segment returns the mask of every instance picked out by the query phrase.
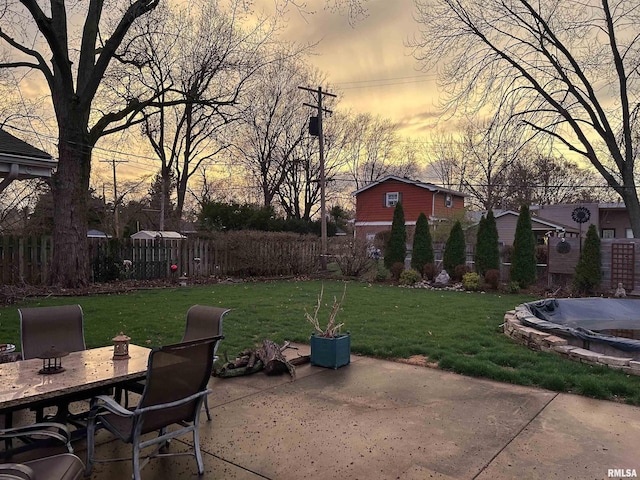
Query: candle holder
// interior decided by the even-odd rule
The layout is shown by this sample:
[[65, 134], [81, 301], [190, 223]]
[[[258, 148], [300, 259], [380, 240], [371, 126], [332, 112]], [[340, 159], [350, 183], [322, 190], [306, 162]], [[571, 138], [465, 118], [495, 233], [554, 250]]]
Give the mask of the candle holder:
[[42, 353], [38, 358], [42, 359], [42, 369], [39, 370], [38, 374], [56, 374], [65, 371], [65, 369], [62, 365], [61, 358], [68, 355], [68, 352], [61, 351], [52, 346], [50, 349]]
[[123, 332], [121, 332], [111, 340], [114, 342], [114, 351], [113, 360], [130, 359], [129, 352], [129, 345], [130, 337], [126, 336]]

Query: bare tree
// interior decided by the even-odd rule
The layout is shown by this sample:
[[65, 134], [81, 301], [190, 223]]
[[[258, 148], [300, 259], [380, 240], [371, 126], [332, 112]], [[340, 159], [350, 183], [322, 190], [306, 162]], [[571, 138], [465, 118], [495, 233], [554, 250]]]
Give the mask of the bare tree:
[[513, 111], [511, 118], [536, 134], [556, 139], [572, 152], [589, 160], [598, 172], [625, 202], [635, 237], [640, 237], [640, 208], [635, 179], [636, 138], [634, 134], [637, 119], [639, 94], [640, 36], [637, 31], [640, 15], [637, 2], [629, 0], [542, 0], [533, 2], [529, 0], [416, 0], [418, 22], [422, 25], [422, 36], [412, 42], [415, 56], [426, 70], [439, 65], [443, 74], [441, 81], [448, 94], [444, 107], [458, 108], [471, 106], [500, 108], [506, 105]]
[[398, 127], [390, 120], [368, 114], [359, 114], [345, 119], [349, 135], [342, 153], [345, 159], [349, 177], [357, 190], [370, 183], [378, 180], [388, 175], [407, 177], [413, 176], [417, 170], [413, 148], [401, 141], [398, 135]]
[[[320, 208], [321, 187], [320, 176], [319, 142], [317, 136], [306, 135], [305, 139], [297, 147], [294, 152], [294, 159], [291, 163], [284, 180], [278, 191], [279, 202], [287, 217], [309, 220], [317, 214]], [[340, 153], [345, 144], [346, 130], [340, 122], [340, 115], [330, 115], [323, 120], [323, 130], [325, 139], [324, 148], [325, 193], [327, 202], [333, 201], [339, 193], [336, 180], [345, 162]]]
[[422, 154], [424, 155], [427, 165], [424, 172], [427, 179], [433, 179], [432, 181], [441, 185], [446, 188], [462, 191], [464, 186], [464, 181], [466, 177], [468, 158], [462, 154], [459, 138], [452, 133], [441, 130], [437, 130], [432, 133], [426, 142]]
[[297, 87], [308, 84], [308, 68], [298, 56], [287, 48], [282, 48], [280, 52], [280, 58], [264, 67], [253, 81], [253, 87], [243, 99], [247, 106], [241, 126], [236, 132], [234, 161], [243, 166], [247, 175], [260, 191], [262, 204], [266, 206], [271, 205], [292, 166], [291, 163], [299, 160], [295, 155], [296, 150], [308, 135], [308, 107], [303, 105], [307, 98], [306, 93]]
[[159, 0], [136, 0], [122, 4], [92, 0], [66, 5], [64, 0], [55, 1], [43, 9], [36, 0], [21, 0], [17, 2], [5, 2], [1, 15], [3, 27], [0, 31], [0, 42], [6, 54], [0, 62], [0, 69], [19, 69], [25, 72], [23, 77], [25, 82], [32, 79], [30, 72], [36, 72], [43, 76], [50, 92], [58, 130], [58, 168], [52, 183], [54, 194], [54, 249], [49, 281], [65, 286], [73, 287], [87, 284], [89, 279], [88, 246], [87, 242], [89, 187], [92, 150], [99, 138], [107, 133], [127, 126], [126, 119], [131, 119], [144, 105], [157, 101], [157, 95], [152, 92], [140, 92], [123, 103], [98, 105], [99, 91], [111, 63], [118, 54], [131, 27], [138, 19], [157, 7]]
[[[141, 84], [157, 92], [167, 92], [164, 100], [179, 99], [180, 104], [147, 107], [142, 130], [161, 161], [162, 188], [169, 189], [170, 171], [176, 174], [177, 197], [173, 220], [175, 229], [182, 215], [189, 180], [201, 165], [213, 160], [217, 154], [229, 146], [224, 134], [231, 124], [240, 118], [241, 108], [238, 99], [251, 76], [263, 65], [271, 60], [268, 48], [277, 25], [274, 19], [260, 19], [251, 28], [242, 28], [247, 12], [242, 9], [243, 0], [234, 0], [226, 10], [216, 2], [192, 3], [174, 8], [162, 22], [166, 29], [159, 34], [154, 29], [158, 21], [153, 18], [140, 27], [140, 43], [137, 51], [132, 57], [140, 67], [139, 75]], [[162, 203], [161, 226], [165, 217]]]
[[[0, 32], [0, 45], [4, 50], [0, 60], [0, 70], [13, 69], [26, 91], [35, 74], [44, 79], [48, 88], [57, 126], [58, 168], [52, 182], [54, 202], [54, 249], [49, 281], [63, 286], [72, 287], [87, 285], [89, 278], [88, 243], [86, 236], [88, 221], [89, 184], [91, 169], [92, 150], [102, 136], [127, 128], [141, 121], [140, 111], [151, 104], [159, 105], [165, 93], [142, 88], [123, 89], [117, 92], [105, 85], [104, 78], [109, 75], [115, 59], [126, 59], [126, 50], [134, 43], [130, 33], [131, 27], [160, 4], [159, 0], [133, 0], [123, 3], [92, 0], [81, 2], [20, 0], [3, 2], [0, 14], [2, 25]], [[338, 0], [338, 5], [345, 5], [349, 12], [356, 12], [361, 0]], [[129, 75], [120, 76], [123, 86], [128, 86]], [[128, 92], [123, 99], [121, 91]]]
[[550, 205], [583, 201], [590, 199], [596, 201], [606, 198], [606, 189], [598, 188], [597, 181], [597, 175], [590, 169], [580, 167], [577, 163], [569, 161], [562, 157], [535, 151], [526, 151], [510, 168], [506, 176], [506, 192], [500, 207], [518, 210], [522, 204]]
[[0, 234], [22, 234], [29, 215], [37, 202], [39, 193], [43, 188], [45, 182], [40, 179], [34, 179], [14, 182], [5, 189], [0, 197]]

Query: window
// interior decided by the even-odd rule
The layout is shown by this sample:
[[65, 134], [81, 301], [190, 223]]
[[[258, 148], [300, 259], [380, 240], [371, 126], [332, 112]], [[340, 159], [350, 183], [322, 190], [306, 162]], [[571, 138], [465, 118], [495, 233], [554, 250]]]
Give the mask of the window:
[[627, 239], [632, 238], [634, 238], [633, 231], [631, 228], [626, 228], [625, 231], [625, 235]]
[[615, 238], [615, 229], [602, 229], [602, 238], [605, 239], [611, 239]]
[[453, 202], [452, 195], [450, 194], [446, 194], [444, 203], [445, 207], [451, 208], [453, 206]]
[[398, 192], [387, 192], [385, 195], [385, 206], [388, 207], [395, 207], [395, 206], [400, 200], [400, 193]]

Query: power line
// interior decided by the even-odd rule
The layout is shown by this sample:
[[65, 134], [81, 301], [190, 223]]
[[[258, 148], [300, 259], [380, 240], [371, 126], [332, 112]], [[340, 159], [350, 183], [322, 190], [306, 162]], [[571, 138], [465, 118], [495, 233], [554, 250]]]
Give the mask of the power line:
[[420, 75], [407, 76], [399, 77], [381, 78], [377, 79], [359, 80], [349, 81], [334, 83], [333, 86], [342, 85], [346, 85], [362, 83], [383, 82], [387, 82], [391, 81], [413, 79], [422, 78], [426, 79], [431, 77], [431, 79], [436, 78], [435, 75], [422, 74]]
[[418, 80], [399, 82], [380, 83], [367, 85], [362, 85], [347, 87], [343, 87], [339, 90], [351, 90], [358, 89], [373, 88], [390, 86], [407, 85], [419, 83], [423, 83], [429, 81], [426, 79], [422, 80]]

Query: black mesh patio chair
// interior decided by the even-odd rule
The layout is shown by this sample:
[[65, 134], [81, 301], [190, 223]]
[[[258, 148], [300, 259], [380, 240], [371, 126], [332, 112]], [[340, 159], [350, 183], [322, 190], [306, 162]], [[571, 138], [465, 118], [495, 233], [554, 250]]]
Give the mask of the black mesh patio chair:
[[[212, 357], [218, 342], [223, 337], [218, 336], [210, 338], [202, 339], [153, 349], [149, 356], [147, 374], [143, 391], [137, 406], [131, 409], [125, 408], [109, 396], [99, 396], [92, 399], [87, 432], [87, 457], [86, 474], [90, 476], [94, 462], [132, 460], [133, 476], [135, 480], [140, 480], [140, 471], [151, 458], [176, 455], [192, 455], [196, 458], [199, 475], [205, 473], [199, 442], [199, 417], [203, 401], [211, 391], [207, 386], [213, 366]], [[94, 458], [96, 427], [101, 425], [123, 441], [132, 445], [132, 458], [101, 460]], [[193, 452], [163, 453], [163, 449], [172, 438], [193, 433]], [[142, 450], [154, 446], [152, 453], [142, 456]], [[158, 436], [145, 436], [153, 432], [158, 432]]]
[[[53, 347], [57, 350], [69, 353], [86, 349], [83, 324], [84, 322], [82, 309], [80, 305], [64, 305], [48, 307], [24, 308], [18, 309], [20, 319], [22, 359], [26, 360], [40, 357], [44, 353], [48, 351]], [[54, 417], [56, 421], [65, 421], [69, 418], [68, 407], [70, 402], [75, 400], [71, 399], [67, 402], [56, 404], [58, 411]], [[39, 407], [36, 411], [36, 422], [43, 421], [43, 409]]]
[[[26, 448], [20, 447], [15, 448], [16, 453], [8, 457], [12, 461], [9, 463], [3, 463], [7, 458], [0, 459], [0, 480], [78, 480], [83, 478], [85, 467], [81, 460], [74, 455], [70, 442], [71, 436], [65, 425], [54, 423], [41, 423], [28, 426], [4, 429], [0, 429], [0, 440], [19, 440], [25, 443]], [[52, 451], [52, 442], [58, 444], [64, 453], [60, 453], [44, 456]], [[28, 456], [29, 460], [16, 460], [15, 455]], [[6, 457], [9, 452], [4, 452]]]

